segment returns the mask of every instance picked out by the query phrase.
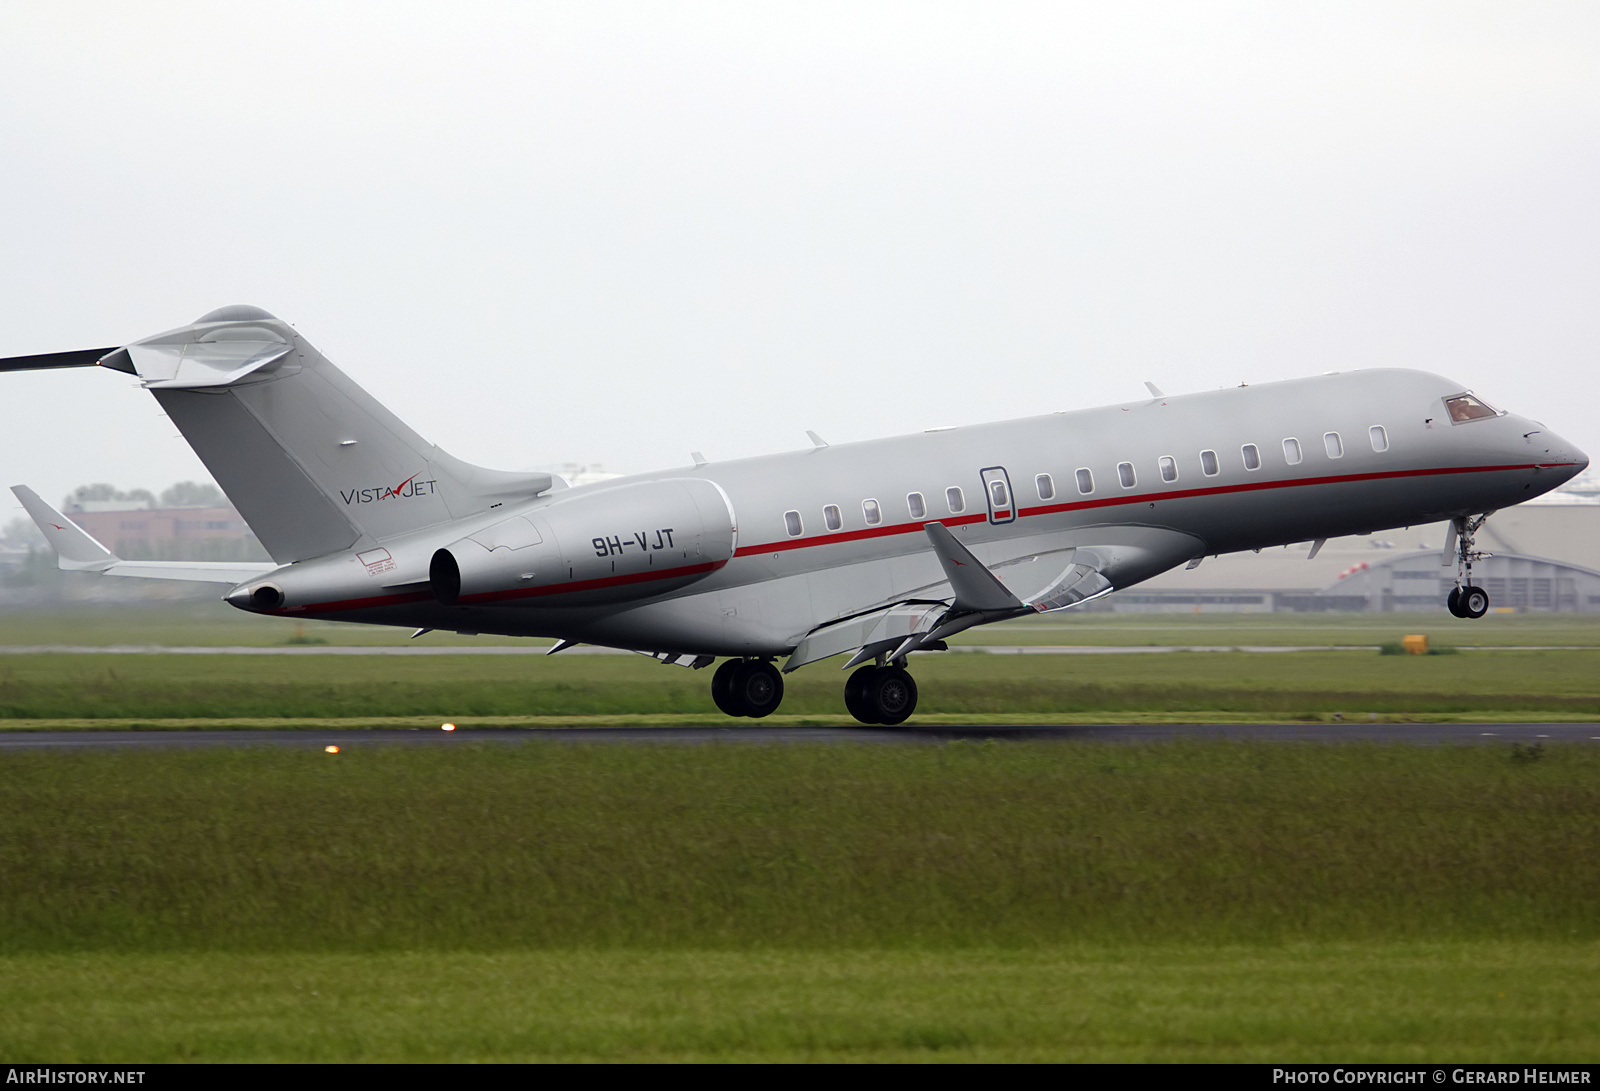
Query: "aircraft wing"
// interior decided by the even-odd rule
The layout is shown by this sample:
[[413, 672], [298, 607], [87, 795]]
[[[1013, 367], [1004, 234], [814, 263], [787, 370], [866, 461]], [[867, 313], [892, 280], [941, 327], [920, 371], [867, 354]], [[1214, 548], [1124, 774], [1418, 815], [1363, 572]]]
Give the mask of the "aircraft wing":
[[1063, 609], [1098, 598], [1200, 554], [1204, 544], [1188, 535], [1159, 528], [1142, 528], [1121, 532], [1101, 528], [1090, 532], [1106, 539], [1087, 538], [1095, 544], [1063, 544], [986, 566], [944, 525], [932, 521], [923, 528], [947, 581], [927, 590], [939, 598], [910, 599], [822, 625], [803, 636], [783, 668], [785, 672], [845, 651], [856, 650], [844, 669], [883, 655], [892, 661], [913, 651], [940, 648], [944, 639], [974, 626]]
[[58, 555], [58, 565], [62, 570], [90, 572], [106, 575], [227, 584], [232, 586], [280, 567], [270, 562], [162, 562], [128, 561], [118, 557], [85, 531], [42, 499], [29, 486], [17, 485], [11, 489]]

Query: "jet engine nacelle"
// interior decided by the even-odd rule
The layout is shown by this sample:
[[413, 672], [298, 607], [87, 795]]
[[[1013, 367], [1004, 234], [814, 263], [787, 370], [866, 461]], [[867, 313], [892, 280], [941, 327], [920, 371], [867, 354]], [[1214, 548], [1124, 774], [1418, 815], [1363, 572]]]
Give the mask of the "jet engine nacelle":
[[735, 550], [736, 528], [731, 505], [720, 487], [703, 479], [685, 478], [644, 482], [558, 496], [550, 503], [508, 518], [434, 552], [428, 574], [435, 598], [445, 605], [554, 607], [585, 606], [643, 599], [676, 590], [700, 579], [726, 564]]

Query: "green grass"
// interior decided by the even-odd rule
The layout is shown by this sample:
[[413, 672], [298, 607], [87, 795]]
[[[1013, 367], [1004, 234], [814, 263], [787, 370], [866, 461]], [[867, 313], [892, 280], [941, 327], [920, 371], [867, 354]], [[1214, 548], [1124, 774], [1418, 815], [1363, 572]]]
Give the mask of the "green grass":
[[376, 954], [45, 955], [0, 957], [0, 1053], [13, 1063], [223, 1061], [912, 1061], [1570, 1062], [1600, 1057], [1600, 947], [1499, 940], [1485, 944], [1383, 943], [1266, 947], [1076, 946], [1025, 950], [688, 951], [540, 950]]
[[[337, 756], [314, 751], [7, 753], [0, 757], [0, 1055], [11, 1061], [352, 1060], [896, 1060], [1593, 1061], [1600, 1056], [1600, 753], [1583, 747], [1484, 748], [1214, 744], [891, 747], [369, 747], [353, 743]], [[1088, 616], [1075, 632], [991, 630], [996, 643], [1363, 644], [1368, 650], [1335, 653], [917, 657], [923, 719], [964, 722], [1325, 718], [1334, 710], [1393, 719], [1579, 718], [1600, 712], [1600, 652], [1473, 652], [1441, 657], [1379, 656], [1376, 647], [1411, 631], [1466, 645], [1437, 618], [1316, 619]], [[475, 722], [716, 722], [707, 676], [633, 657], [284, 658], [30, 655], [0, 657], [0, 726], [182, 723], [229, 716], [253, 725]], [[283, 644], [295, 629], [218, 608], [0, 619], [0, 643]], [[1525, 616], [1484, 619], [1499, 644], [1600, 644], [1593, 620]], [[837, 659], [789, 676], [784, 720], [839, 722]], [[312, 624], [308, 639], [404, 642], [402, 631]]]
[[0, 758], [0, 1053], [11, 1062], [241, 1060], [722, 1060], [1593, 1061], [1600, 1053], [1600, 753], [1584, 747], [1483, 748], [1223, 744], [893, 747], [572, 747], [550, 744], [436, 749], [349, 746], [340, 755], [295, 751], [9, 753]]
[[267, 750], [7, 755], [0, 772], [0, 952], [243, 950], [342, 951], [548, 947], [967, 947], [1105, 942], [1229, 943], [1313, 940], [1600, 940], [1600, 751], [1573, 746], [1530, 752], [1490, 748], [1244, 745], [953, 745], [942, 747], [579, 747], [540, 745], [434, 749], [348, 746], [344, 753]]
[[[710, 671], [695, 672], [635, 656], [491, 657], [60, 655], [0, 656], [0, 724], [21, 720], [233, 718], [308, 720], [372, 717], [506, 718], [635, 715], [720, 717], [709, 697]], [[1450, 656], [1385, 656], [1373, 651], [1077, 656], [995, 656], [954, 652], [915, 657], [912, 664], [922, 694], [918, 715], [1015, 716], [1105, 714], [1168, 717], [1181, 713], [1231, 713], [1253, 717], [1318, 719], [1334, 712], [1403, 716], [1522, 713], [1579, 718], [1600, 715], [1600, 651], [1472, 652]], [[843, 676], [835, 659], [787, 676], [783, 714], [806, 716], [842, 716]]]

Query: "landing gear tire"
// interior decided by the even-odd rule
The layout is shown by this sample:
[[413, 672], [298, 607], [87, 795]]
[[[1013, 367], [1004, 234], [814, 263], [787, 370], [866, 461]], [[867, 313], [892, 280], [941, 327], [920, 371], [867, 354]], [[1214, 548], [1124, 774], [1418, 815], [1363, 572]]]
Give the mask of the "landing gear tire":
[[889, 726], [899, 725], [915, 711], [918, 695], [916, 684], [907, 671], [897, 667], [886, 667], [879, 670], [868, 691], [871, 704], [877, 716], [877, 722]]
[[711, 692], [713, 700], [719, 709], [728, 716], [739, 717], [746, 715], [744, 708], [734, 692], [734, 678], [744, 660], [730, 659], [720, 665], [714, 673], [711, 684]]
[[845, 686], [844, 697], [847, 710], [855, 719], [864, 724], [873, 724], [877, 723], [868, 695], [868, 687], [879, 668], [869, 665], [857, 669], [849, 678]]
[[1460, 618], [1466, 616], [1461, 612], [1460, 605], [1461, 588], [1455, 586], [1449, 593], [1447, 597], [1446, 604], [1448, 612], [1454, 616]]
[[1459, 616], [1470, 619], [1482, 618], [1487, 613], [1489, 606], [1489, 596], [1483, 589], [1473, 585], [1469, 585], [1461, 589], [1458, 601]]
[[902, 723], [915, 712], [918, 696], [916, 684], [907, 671], [898, 667], [868, 667], [857, 670], [847, 682], [845, 690], [846, 706], [851, 715], [862, 723], [892, 726]]
[[783, 698], [784, 686], [781, 674], [772, 664], [759, 660], [745, 660], [740, 662], [732, 677], [732, 694], [742, 707], [741, 715], [753, 718], [762, 718], [776, 711]]

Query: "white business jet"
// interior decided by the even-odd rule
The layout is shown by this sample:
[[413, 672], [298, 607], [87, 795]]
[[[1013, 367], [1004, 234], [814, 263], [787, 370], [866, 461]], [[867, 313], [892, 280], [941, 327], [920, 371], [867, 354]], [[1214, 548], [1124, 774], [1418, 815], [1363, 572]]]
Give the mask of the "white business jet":
[[422, 439], [269, 312], [237, 305], [125, 346], [0, 360], [0, 370], [100, 365], [141, 378], [274, 558], [272, 563], [137, 562], [120, 559], [23, 485], [13, 490], [70, 571], [227, 584], [226, 602], [257, 614], [556, 639], [555, 652], [581, 642], [633, 650], [698, 669], [726, 657], [711, 679], [715, 703], [730, 716], [764, 717], [780, 706], [785, 671], [847, 653], [846, 707], [862, 723], [900, 724], [918, 703], [907, 659], [972, 626], [1072, 607], [1213, 554], [1323, 539], [1439, 520], [1452, 522], [1446, 562], [1458, 568], [1448, 607], [1458, 618], [1482, 617], [1489, 598], [1471, 579], [1475, 533], [1489, 513], [1552, 490], [1587, 467], [1587, 456], [1538, 423], [1506, 412], [1443, 377], [1402, 369], [1368, 370], [1171, 397], [1150, 386], [1150, 398], [1127, 404], [850, 444], [823, 443], [799, 452], [678, 468], [570, 488], [557, 475], [492, 471], [460, 461]]

